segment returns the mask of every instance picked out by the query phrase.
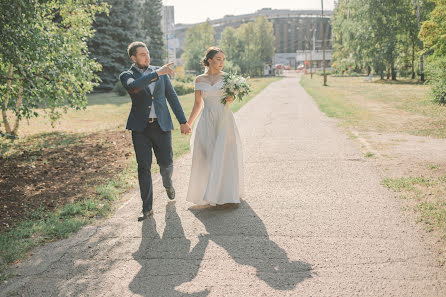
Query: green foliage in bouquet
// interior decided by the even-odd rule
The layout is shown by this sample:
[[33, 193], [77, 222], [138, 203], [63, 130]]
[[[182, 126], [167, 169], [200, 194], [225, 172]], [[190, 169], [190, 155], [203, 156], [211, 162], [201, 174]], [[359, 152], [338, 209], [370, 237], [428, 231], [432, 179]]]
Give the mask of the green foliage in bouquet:
[[221, 98], [221, 103], [226, 104], [226, 97], [234, 97], [234, 101], [236, 99], [241, 100], [252, 91], [247, 81], [250, 77], [246, 78], [231, 72], [223, 75], [223, 84], [222, 88], [224, 95], [222, 99]]

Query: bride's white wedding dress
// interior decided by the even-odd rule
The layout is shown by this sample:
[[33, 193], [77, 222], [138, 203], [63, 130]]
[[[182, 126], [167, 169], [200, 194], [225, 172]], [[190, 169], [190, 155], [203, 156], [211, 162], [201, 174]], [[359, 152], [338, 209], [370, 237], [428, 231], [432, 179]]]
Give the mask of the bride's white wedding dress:
[[230, 203], [240, 203], [240, 198], [243, 193], [243, 162], [242, 147], [240, 137], [233, 114], [228, 104], [223, 105], [220, 101], [223, 96], [223, 92], [221, 89], [223, 83], [222, 79], [213, 85], [202, 82], [195, 82], [195, 90], [200, 90], [202, 95], [204, 105], [197, 123], [194, 128], [191, 139], [191, 149], [193, 153], [191, 173], [188, 191], [186, 200], [199, 205], [211, 204], [212, 205]]

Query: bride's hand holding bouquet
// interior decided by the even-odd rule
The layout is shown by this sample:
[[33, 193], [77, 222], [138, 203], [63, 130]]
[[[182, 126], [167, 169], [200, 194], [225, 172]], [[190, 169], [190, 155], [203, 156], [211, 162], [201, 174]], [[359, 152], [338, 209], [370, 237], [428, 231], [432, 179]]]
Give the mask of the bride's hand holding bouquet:
[[222, 89], [224, 94], [222, 100], [221, 98], [221, 103], [224, 104], [228, 103], [232, 103], [234, 99], [242, 100], [243, 98], [251, 92], [251, 89], [247, 82], [249, 78], [245, 78], [241, 76], [234, 73], [228, 73], [223, 75], [223, 84]]

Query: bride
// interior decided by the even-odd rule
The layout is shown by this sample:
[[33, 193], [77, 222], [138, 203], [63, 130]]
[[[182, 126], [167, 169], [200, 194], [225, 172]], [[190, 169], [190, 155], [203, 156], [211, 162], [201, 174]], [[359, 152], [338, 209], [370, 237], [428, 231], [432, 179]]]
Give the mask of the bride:
[[239, 203], [243, 190], [243, 161], [241, 141], [233, 114], [229, 108], [229, 104], [234, 100], [229, 96], [225, 105], [221, 103], [223, 92], [221, 88], [223, 84], [222, 78], [225, 73], [222, 70], [225, 60], [225, 53], [217, 47], [210, 47], [202, 61], [207, 70], [204, 74], [198, 76], [195, 81], [195, 101], [188, 123], [191, 127], [203, 107], [202, 112], [194, 129], [191, 137], [192, 165], [188, 191], [186, 200], [199, 205], [209, 204], [213, 206], [228, 203]]

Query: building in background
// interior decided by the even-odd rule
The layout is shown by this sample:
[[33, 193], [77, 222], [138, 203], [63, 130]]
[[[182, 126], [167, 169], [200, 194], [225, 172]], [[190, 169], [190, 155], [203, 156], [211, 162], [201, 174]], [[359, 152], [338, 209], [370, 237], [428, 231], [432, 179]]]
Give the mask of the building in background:
[[162, 29], [165, 37], [167, 53], [168, 61], [171, 62], [176, 62], [176, 50], [178, 46], [178, 41], [175, 37], [175, 25], [174, 10], [174, 6], [163, 6], [162, 13]]
[[[275, 39], [275, 53], [272, 64], [278, 64], [289, 65], [292, 69], [296, 69], [299, 65], [312, 60], [314, 68], [320, 68], [322, 64], [322, 26], [325, 26], [326, 56], [326, 64], [329, 69], [331, 64], [330, 61], [332, 50], [330, 17], [333, 11], [324, 11], [324, 18], [322, 21], [321, 10], [280, 10], [268, 8], [264, 8], [253, 13], [235, 16], [233, 15], [227, 15], [223, 18], [215, 20], [208, 20], [216, 32], [216, 41], [220, 40], [223, 30], [229, 26], [237, 28], [242, 24], [253, 21], [259, 16], [266, 16], [273, 24]], [[197, 24], [175, 24], [174, 33], [176, 41], [176, 56], [178, 60], [181, 56], [185, 41], [187, 29]]]

